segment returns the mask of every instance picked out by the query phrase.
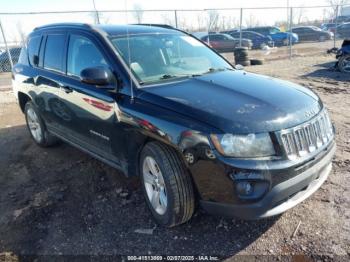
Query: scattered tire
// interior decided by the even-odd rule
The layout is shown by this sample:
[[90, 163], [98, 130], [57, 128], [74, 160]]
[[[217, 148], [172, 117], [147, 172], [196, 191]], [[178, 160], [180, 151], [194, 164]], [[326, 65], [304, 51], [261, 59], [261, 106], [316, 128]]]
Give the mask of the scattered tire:
[[252, 66], [257, 65], [263, 65], [263, 62], [265, 61], [258, 59], [252, 59], [251, 58], [250, 63]]
[[144, 193], [147, 204], [156, 222], [167, 227], [172, 227], [185, 222], [190, 219], [194, 211], [194, 195], [192, 182], [189, 174], [183, 162], [176, 152], [171, 148], [158, 142], [149, 142], [144, 148], [141, 153], [140, 162], [140, 174]]
[[35, 142], [38, 145], [42, 147], [49, 147], [54, 145], [58, 143], [59, 139], [54, 136], [47, 131], [46, 127], [42, 118], [41, 117], [39, 112], [31, 101], [30, 101], [26, 103], [24, 113], [25, 111], [25, 118], [27, 126], [28, 129], [32, 138]]
[[242, 61], [239, 63], [237, 63], [245, 67], [248, 66], [252, 65], [251, 64], [250, 60], [246, 60], [248, 61]]
[[235, 47], [234, 53], [235, 59], [235, 63], [236, 65], [239, 64], [243, 66], [249, 66], [250, 64], [250, 60], [249, 56], [248, 49], [247, 47], [237, 47], [236, 49]]
[[235, 59], [238, 60], [248, 60], [246, 59], [250, 56], [247, 54], [235, 54]]
[[248, 48], [246, 47], [235, 47], [235, 49], [234, 50], [239, 52], [242, 51], [248, 51]]
[[350, 73], [350, 54], [346, 55], [345, 55], [340, 58], [338, 64], [338, 68], [341, 72], [346, 73]]
[[240, 58], [238, 57], [244, 58], [249, 56], [249, 53], [246, 51], [241, 51], [237, 52], [234, 52], [235, 57], [237, 57]]

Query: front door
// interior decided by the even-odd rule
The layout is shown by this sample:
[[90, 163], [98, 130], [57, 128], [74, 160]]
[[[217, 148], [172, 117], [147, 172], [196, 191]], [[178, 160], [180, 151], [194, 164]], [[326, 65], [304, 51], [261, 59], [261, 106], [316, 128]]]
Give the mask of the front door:
[[100, 66], [109, 67], [107, 60], [94, 41], [86, 35], [74, 34], [70, 34], [68, 41], [67, 60], [66, 67], [67, 77], [60, 84], [60, 100], [59, 104], [66, 113], [65, 118], [61, 123], [64, 131], [64, 136], [67, 137], [72, 141], [86, 149], [106, 159], [117, 163], [118, 161], [113, 154], [111, 145], [113, 129], [117, 121], [115, 111], [115, 94], [92, 85], [81, 82], [79, 77], [82, 70], [86, 68]]

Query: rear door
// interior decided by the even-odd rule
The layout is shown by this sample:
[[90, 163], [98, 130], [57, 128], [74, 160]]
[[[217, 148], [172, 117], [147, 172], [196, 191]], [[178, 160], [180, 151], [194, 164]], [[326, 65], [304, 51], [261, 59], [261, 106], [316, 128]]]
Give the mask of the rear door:
[[[230, 36], [224, 35], [223, 36], [225, 42], [225, 46], [228, 51], [230, 51], [234, 49], [236, 45], [236, 41]], [[237, 42], [238, 44], [238, 41]]]
[[47, 126], [48, 130], [60, 130], [61, 126], [60, 123], [64, 112], [53, 106], [59, 99], [60, 83], [64, 76], [64, 57], [66, 41], [66, 33], [63, 31], [55, 31], [44, 34], [41, 43], [40, 51], [36, 57], [35, 54], [31, 55], [29, 49], [29, 59], [35, 68], [34, 85], [33, 93], [35, 93], [35, 101], [38, 106]]

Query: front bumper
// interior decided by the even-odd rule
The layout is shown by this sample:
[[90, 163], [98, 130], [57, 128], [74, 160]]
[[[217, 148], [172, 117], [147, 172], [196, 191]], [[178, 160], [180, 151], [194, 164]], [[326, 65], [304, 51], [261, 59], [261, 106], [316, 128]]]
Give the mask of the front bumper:
[[336, 149], [335, 143], [329, 150], [326, 155], [315, 164], [298, 175], [274, 186], [260, 201], [249, 204], [231, 204], [201, 200], [200, 203], [204, 210], [205, 210], [209, 213], [231, 217], [238, 217], [244, 219], [258, 219], [272, 216], [280, 214], [293, 207], [312, 195], [324, 182], [327, 178], [332, 168], [332, 164], [331, 162]]

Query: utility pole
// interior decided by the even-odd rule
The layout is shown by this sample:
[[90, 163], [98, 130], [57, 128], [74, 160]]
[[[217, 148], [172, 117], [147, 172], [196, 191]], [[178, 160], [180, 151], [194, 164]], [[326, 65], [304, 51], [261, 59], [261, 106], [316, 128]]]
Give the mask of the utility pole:
[[178, 28], [178, 21], [177, 14], [177, 10], [174, 10], [175, 22], [175, 27]]
[[239, 24], [240, 28], [240, 36], [239, 47], [242, 47], [242, 28], [243, 14], [243, 8], [241, 8], [240, 11], [240, 26]]

